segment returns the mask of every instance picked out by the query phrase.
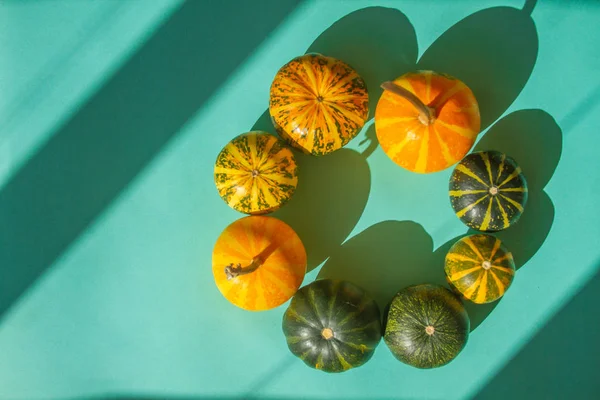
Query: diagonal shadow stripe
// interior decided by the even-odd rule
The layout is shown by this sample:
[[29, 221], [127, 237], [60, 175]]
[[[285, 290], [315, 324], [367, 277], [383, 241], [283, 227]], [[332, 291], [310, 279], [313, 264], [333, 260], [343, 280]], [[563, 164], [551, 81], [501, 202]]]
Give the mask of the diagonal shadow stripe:
[[559, 311], [550, 320], [520, 351], [517, 355], [504, 366], [473, 398], [487, 400], [518, 398], [525, 395], [531, 399], [565, 399], [575, 397], [582, 399], [598, 398], [600, 391], [600, 382], [597, 377], [599, 362], [600, 346], [596, 340], [600, 332], [600, 319], [597, 312], [597, 306], [600, 300], [600, 265], [597, 265], [595, 274], [575, 296]]
[[229, 0], [217, 2], [190, 1], [182, 5], [105, 85], [15, 174], [0, 193], [0, 318], [19, 297], [99, 215], [197, 111], [228, 77], [302, 0], [265, 0], [258, 2], [236, 2]]

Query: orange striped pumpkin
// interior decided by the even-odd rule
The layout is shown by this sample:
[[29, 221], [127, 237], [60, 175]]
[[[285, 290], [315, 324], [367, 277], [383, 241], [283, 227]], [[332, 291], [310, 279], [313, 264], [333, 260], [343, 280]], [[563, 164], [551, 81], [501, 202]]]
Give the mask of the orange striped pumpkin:
[[450, 76], [429, 71], [420, 71], [406, 74], [391, 82], [386, 82], [381, 86], [385, 89], [377, 105], [375, 116], [375, 124], [378, 140], [385, 153], [397, 164], [413, 172], [424, 173], [436, 172], [447, 168], [462, 159], [472, 147], [480, 130], [480, 116], [478, 104], [472, 92], [463, 82]]
[[272, 212], [278, 209], [290, 199], [294, 193], [297, 185], [297, 165], [294, 155], [290, 149], [286, 147], [284, 142], [276, 137], [264, 132], [257, 131], [243, 134], [235, 138], [222, 149], [216, 160], [214, 171], [215, 183], [221, 197], [232, 208], [240, 212], [256, 215]]
[[487, 234], [477, 234], [462, 238], [451, 247], [446, 256], [445, 263], [445, 271], [448, 282], [465, 298], [475, 303], [481, 304], [492, 302], [503, 296], [513, 281], [515, 270], [515, 266], [512, 253], [508, 251], [499, 239]]
[[213, 251], [212, 269], [216, 285], [225, 298], [235, 305], [246, 310], [257, 311], [271, 309], [284, 303], [295, 294], [303, 280], [306, 271], [307, 259], [305, 249], [300, 239], [291, 227], [276, 218], [265, 216], [250, 216], [238, 220], [229, 225], [218, 238]]
[[294, 59], [281, 68], [276, 75], [271, 87], [269, 109], [272, 120], [279, 134], [291, 145], [307, 154], [318, 155], [325, 155], [343, 147], [358, 134], [368, 117], [368, 94], [365, 82], [354, 69], [342, 61], [318, 54], [307, 54]]

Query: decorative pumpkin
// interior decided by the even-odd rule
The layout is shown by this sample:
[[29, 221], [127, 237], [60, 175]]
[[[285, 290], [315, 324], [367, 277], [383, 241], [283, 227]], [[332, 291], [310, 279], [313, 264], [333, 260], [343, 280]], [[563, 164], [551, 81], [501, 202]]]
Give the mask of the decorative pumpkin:
[[456, 214], [465, 224], [474, 229], [482, 231], [498, 231], [507, 228], [518, 221], [526, 205], [528, 194], [527, 184], [520, 168], [514, 160], [502, 153], [495, 151], [487, 151], [469, 154], [455, 168], [450, 178], [449, 191], [452, 206]]
[[470, 329], [470, 321], [462, 302], [449, 290], [441, 286], [426, 284], [407, 287], [397, 293], [390, 304], [385, 326], [384, 341], [397, 359], [405, 363], [418, 368], [433, 368], [442, 366], [453, 360], [466, 345]]
[[384, 91], [376, 107], [375, 120], [376, 133], [380, 144], [385, 153], [397, 164], [413, 172], [426, 173], [440, 171], [458, 162], [472, 147], [480, 130], [480, 116], [478, 104], [471, 90], [461, 81], [452, 77], [430, 71], [420, 71], [406, 74], [393, 81], [382, 83]]
[[249, 214], [263, 214], [277, 210], [292, 197], [297, 186], [297, 165], [292, 151], [285, 146], [284, 142], [274, 136], [264, 132], [257, 131], [243, 134], [235, 138], [223, 148], [217, 158], [214, 171], [215, 182], [220, 195], [228, 205], [238, 211]]
[[283, 317], [283, 329], [289, 349], [309, 366], [327, 372], [342, 372], [366, 363], [371, 357], [381, 338], [381, 327], [380, 312], [376, 303], [361, 289], [346, 281], [323, 279], [314, 282], [300, 289], [293, 298]]
[[276, 218], [264, 216], [250, 216], [238, 220], [229, 225], [218, 238], [213, 251], [212, 269], [216, 285], [225, 298], [235, 305], [243, 309], [255, 311], [271, 309], [282, 304], [291, 298], [300, 286], [306, 271], [306, 254], [303, 244], [291, 227]]
[[318, 54], [307, 54], [294, 59], [282, 67], [276, 75], [271, 87], [269, 109], [274, 125], [279, 133], [289, 144], [306, 153], [314, 155], [325, 155], [343, 147], [358, 134], [368, 117], [368, 94], [365, 82], [350, 66], [339, 60]]
[[493, 236], [485, 234], [478, 234], [462, 238], [451, 247], [446, 256], [445, 263], [445, 270], [448, 282], [467, 299], [479, 304], [492, 302], [502, 297], [512, 282], [515, 271], [515, 266], [512, 254], [502, 245], [501, 241]]

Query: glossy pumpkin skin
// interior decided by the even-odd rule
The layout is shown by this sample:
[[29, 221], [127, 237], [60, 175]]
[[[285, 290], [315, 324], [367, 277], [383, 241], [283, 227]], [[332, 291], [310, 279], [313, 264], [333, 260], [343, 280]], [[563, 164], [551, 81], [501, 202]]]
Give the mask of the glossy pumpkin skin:
[[[218, 238], [213, 251], [212, 262], [212, 270], [216, 285], [225, 298], [238, 307], [248, 310], [255, 311], [271, 309], [282, 304], [291, 298], [299, 287], [305, 275], [307, 262], [305, 249], [298, 235], [284, 222], [275, 218], [266, 216], [250, 216], [238, 220], [229, 225]], [[228, 279], [226, 268], [239, 266], [245, 268], [253, 264], [253, 260], [258, 260], [259, 266], [252, 272]]]
[[368, 117], [368, 94], [365, 82], [351, 67], [342, 61], [318, 54], [308, 54], [293, 59], [279, 70], [271, 86], [269, 110], [273, 123], [281, 137], [291, 145], [305, 153], [317, 156], [328, 154], [343, 147], [358, 134]]
[[505, 229], [517, 222], [525, 208], [528, 196], [527, 182], [522, 173], [521, 169], [513, 159], [502, 153], [495, 151], [485, 151], [470, 154], [457, 165], [450, 178], [449, 191], [452, 206], [456, 214], [467, 226], [480, 231], [493, 232]]
[[439, 367], [449, 363], [459, 354], [466, 344], [470, 329], [470, 320], [460, 299], [449, 290], [441, 286], [426, 284], [407, 287], [397, 293], [390, 304], [385, 327], [384, 341], [397, 359], [409, 365], [423, 369]]
[[501, 241], [493, 236], [485, 234], [478, 234], [465, 237], [456, 242], [450, 249], [446, 256], [445, 263], [445, 272], [449, 283], [465, 298], [475, 303], [481, 304], [495, 301], [502, 297], [513, 281], [515, 270], [515, 266], [512, 254], [502, 245]]
[[378, 102], [375, 115], [375, 124], [378, 140], [385, 153], [397, 164], [410, 171], [421, 173], [429, 173], [446, 169], [463, 158], [473, 146], [481, 126], [478, 103], [472, 92], [462, 81], [444, 74], [439, 74], [432, 71], [419, 71], [406, 74], [394, 80], [395, 84], [406, 89], [415, 95], [426, 105], [435, 110], [435, 118], [431, 124], [426, 125], [419, 120], [419, 112], [408, 100], [388, 91], [384, 91]]
[[291, 150], [285, 146], [285, 143], [276, 137], [267, 133], [258, 131], [243, 134], [235, 138], [222, 149], [216, 160], [214, 172], [214, 178], [219, 194], [228, 205], [237, 211], [253, 215], [269, 213], [275, 211], [288, 201], [294, 193], [298, 183], [296, 160]]
[[380, 312], [376, 303], [361, 289], [349, 282], [329, 279], [323, 279], [314, 282], [300, 289], [293, 298], [283, 317], [283, 329], [289, 349], [309, 366], [327, 372], [342, 372], [366, 363], [372, 356], [381, 338], [381, 327]]

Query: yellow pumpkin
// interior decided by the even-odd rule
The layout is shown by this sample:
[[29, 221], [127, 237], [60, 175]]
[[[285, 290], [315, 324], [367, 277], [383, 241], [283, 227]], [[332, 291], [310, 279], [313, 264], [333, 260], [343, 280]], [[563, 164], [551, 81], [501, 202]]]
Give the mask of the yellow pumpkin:
[[368, 117], [368, 94], [365, 82], [354, 69], [342, 61], [318, 54], [308, 54], [293, 59], [279, 70], [271, 86], [269, 110], [274, 124], [281, 137], [294, 147], [308, 154], [317, 155], [325, 155], [343, 147], [358, 134]]
[[288, 201], [294, 193], [297, 185], [297, 166], [295, 158], [291, 150], [287, 148], [283, 142], [276, 137], [264, 132], [250, 132], [236, 137], [222, 149], [216, 160], [214, 172], [214, 177], [217, 188], [222, 199], [231, 207], [238, 211], [249, 214], [262, 214], [275, 211]]
[[229, 225], [218, 238], [213, 251], [212, 269], [216, 285], [225, 298], [238, 307], [248, 310], [255, 311], [271, 309], [284, 303], [294, 295], [300, 286], [306, 273], [307, 259], [305, 249], [300, 239], [290, 226], [275, 218], [266, 216], [250, 216], [238, 220]]
[[512, 254], [503, 244], [500, 240], [491, 235], [483, 234], [477, 234], [462, 238], [453, 245], [446, 255], [445, 264], [445, 271], [448, 283], [465, 298], [475, 303], [481, 304], [495, 301], [504, 295], [512, 283], [515, 272], [515, 266]]
[[376, 133], [380, 144], [385, 153], [397, 164], [413, 172], [424, 173], [436, 172], [447, 168], [462, 159], [472, 147], [480, 130], [481, 123], [478, 104], [471, 90], [461, 81], [452, 77], [430, 71], [419, 71], [406, 74], [392, 81], [382, 84], [384, 91], [376, 107], [375, 120]]

